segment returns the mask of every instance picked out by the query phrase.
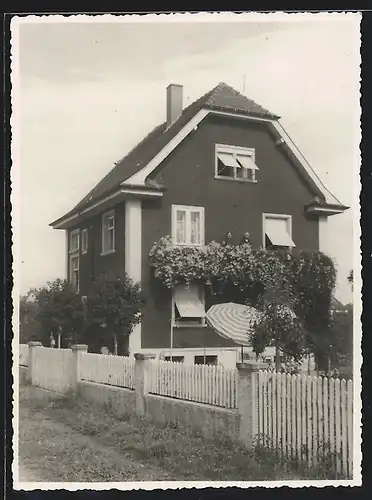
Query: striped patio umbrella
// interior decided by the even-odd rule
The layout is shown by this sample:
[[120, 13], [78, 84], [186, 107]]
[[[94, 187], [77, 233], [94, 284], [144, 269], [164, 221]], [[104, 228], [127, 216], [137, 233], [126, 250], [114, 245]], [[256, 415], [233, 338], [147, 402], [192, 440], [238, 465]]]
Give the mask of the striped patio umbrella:
[[255, 308], [249, 306], [233, 303], [225, 303], [214, 305], [206, 312], [206, 321], [219, 335], [226, 339], [232, 340], [237, 344], [241, 346], [251, 346], [250, 335], [253, 331], [254, 326], [261, 317], [261, 313]]

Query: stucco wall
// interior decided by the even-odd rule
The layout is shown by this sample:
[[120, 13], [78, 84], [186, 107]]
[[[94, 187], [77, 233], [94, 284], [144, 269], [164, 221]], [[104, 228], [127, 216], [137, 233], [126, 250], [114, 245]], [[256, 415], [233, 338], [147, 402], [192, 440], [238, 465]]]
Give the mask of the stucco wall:
[[[159, 424], [176, 424], [182, 427], [186, 427], [198, 432], [205, 437], [211, 437], [219, 435], [221, 433], [234, 439], [238, 437], [239, 427], [239, 416], [237, 410], [228, 410], [203, 404], [174, 399], [156, 395], [148, 394], [145, 397], [145, 417]], [[128, 389], [116, 387], [111, 387], [106, 385], [82, 381], [78, 383], [80, 396], [99, 407], [103, 405], [109, 405], [113, 412], [118, 415], [131, 414], [135, 414], [135, 392]]]
[[80, 396], [98, 406], [109, 405], [112, 410], [119, 415], [122, 414], [133, 414], [135, 411], [135, 392], [129, 389], [117, 387], [111, 387], [106, 385], [84, 381], [80, 381], [78, 384], [78, 389]]

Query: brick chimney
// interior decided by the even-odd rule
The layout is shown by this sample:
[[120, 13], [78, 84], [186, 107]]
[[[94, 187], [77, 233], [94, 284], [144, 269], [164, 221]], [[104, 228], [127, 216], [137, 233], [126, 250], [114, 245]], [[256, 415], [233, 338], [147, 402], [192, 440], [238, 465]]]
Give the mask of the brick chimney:
[[183, 110], [183, 86], [176, 84], [171, 84], [166, 88], [167, 98], [166, 116], [167, 122], [167, 127], [169, 127], [181, 114]]

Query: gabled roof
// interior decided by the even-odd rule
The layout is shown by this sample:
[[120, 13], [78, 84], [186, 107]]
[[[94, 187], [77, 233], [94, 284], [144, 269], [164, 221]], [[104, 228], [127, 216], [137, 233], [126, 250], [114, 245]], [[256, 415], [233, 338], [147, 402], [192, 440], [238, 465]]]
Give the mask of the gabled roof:
[[76, 213], [114, 191], [123, 182], [140, 170], [173, 139], [176, 135], [200, 109], [207, 109], [225, 111], [258, 117], [265, 117], [269, 119], [278, 119], [279, 117], [247, 98], [225, 83], [221, 83], [184, 109], [180, 117], [168, 128], [165, 122], [157, 126], [122, 159], [116, 163], [113, 169], [69, 212], [59, 219], [51, 224], [52, 226], [60, 220]]
[[346, 306], [340, 302], [337, 298], [333, 296], [331, 300], [331, 309], [334, 310], [346, 310]]
[[[238, 92], [226, 84], [221, 82], [214, 88], [185, 108], [179, 118], [170, 126], [165, 122], [157, 126], [122, 159], [116, 163], [114, 167], [73, 209], [49, 225], [56, 227], [63, 227], [72, 218], [76, 219], [79, 214], [85, 213], [104, 201], [114, 197], [119, 190], [127, 195], [133, 191], [133, 195], [161, 196], [164, 187], [157, 184], [147, 178], [147, 172], [150, 166], [152, 171], [161, 160], [157, 160], [172, 143], [177, 144], [183, 139], [185, 129], [189, 128], [194, 120], [196, 124], [208, 113], [215, 113], [230, 114], [238, 117], [266, 121], [271, 125], [276, 136], [285, 138], [284, 144], [299, 169], [316, 194], [322, 198], [322, 203], [333, 203], [337, 214], [345, 209], [332, 194], [328, 192], [309, 165], [305, 165], [303, 157], [296, 152], [296, 148], [278, 121], [280, 117], [274, 114]], [[138, 176], [143, 178], [141, 182], [136, 182]], [[318, 207], [311, 207], [313, 211]], [[320, 207], [323, 211], [327, 209]], [[155, 164], [154, 168], [151, 164]]]

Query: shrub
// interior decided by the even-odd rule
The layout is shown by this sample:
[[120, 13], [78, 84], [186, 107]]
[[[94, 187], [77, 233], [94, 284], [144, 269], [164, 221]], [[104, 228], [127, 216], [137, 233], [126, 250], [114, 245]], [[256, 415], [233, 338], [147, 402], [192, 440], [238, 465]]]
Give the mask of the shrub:
[[91, 328], [88, 328], [88, 334], [96, 329], [96, 334], [106, 338], [106, 344], [112, 345], [112, 350], [116, 355], [120, 350], [123, 355], [128, 354], [128, 348], [129, 336], [132, 331], [134, 326], [140, 322], [143, 303], [143, 297], [139, 283], [134, 283], [126, 274], [123, 276], [113, 276], [103, 275], [95, 281], [92, 291], [87, 297], [87, 321]]

